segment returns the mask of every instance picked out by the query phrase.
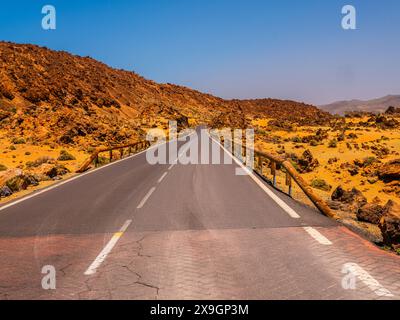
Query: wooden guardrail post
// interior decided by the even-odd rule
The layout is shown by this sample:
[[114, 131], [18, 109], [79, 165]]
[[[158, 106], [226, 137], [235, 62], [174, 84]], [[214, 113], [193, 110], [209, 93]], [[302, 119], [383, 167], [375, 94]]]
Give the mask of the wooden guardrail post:
[[264, 159], [261, 157], [260, 156], [261, 162], [260, 170], [262, 177], [264, 174]]
[[288, 192], [289, 196], [292, 196], [292, 180], [291, 176], [287, 170], [286, 173], [286, 186], [288, 186]]
[[260, 171], [262, 176], [262, 160], [260, 156], [255, 156], [257, 161], [257, 167]]
[[276, 163], [275, 161], [271, 161], [271, 173], [273, 176], [273, 186], [276, 187]]
[[78, 173], [82, 173], [88, 169], [93, 162], [94, 162], [95, 166], [99, 166], [99, 154], [102, 152], [109, 152], [109, 156], [110, 164], [113, 160], [113, 150], [118, 150], [120, 151], [121, 159], [123, 158], [124, 153], [124, 149], [127, 148], [129, 149], [129, 156], [132, 152], [133, 149], [135, 153], [136, 152], [142, 148], [144, 149], [151, 145], [150, 142], [146, 141], [139, 141], [141, 142], [131, 143], [127, 144], [118, 146], [102, 148], [97, 148], [92, 154], [83, 164], [76, 172]]
[[[323, 214], [330, 217], [334, 219], [339, 219], [336, 215], [329, 207], [324, 200], [314, 193], [313, 189], [307, 183], [300, 175], [290, 162], [279, 156], [272, 155], [267, 153], [256, 150], [254, 150], [254, 154], [258, 159], [258, 164], [260, 168], [261, 175], [263, 176], [264, 166], [264, 159], [268, 161], [273, 177], [272, 183], [276, 189], [277, 183], [276, 171], [278, 163], [280, 169], [282, 166], [286, 171], [286, 184], [288, 187], [288, 192], [291, 197], [292, 195], [292, 191], [293, 179], [296, 183], [311, 201]], [[231, 142], [232, 149], [231, 151], [233, 156], [239, 159], [239, 155], [235, 153], [235, 145], [233, 133]]]
[[300, 175], [297, 171], [289, 161], [285, 160], [282, 164], [287, 171], [307, 196], [320, 211], [326, 215], [332, 218], [337, 219], [337, 216], [321, 198], [315, 194], [313, 190]]

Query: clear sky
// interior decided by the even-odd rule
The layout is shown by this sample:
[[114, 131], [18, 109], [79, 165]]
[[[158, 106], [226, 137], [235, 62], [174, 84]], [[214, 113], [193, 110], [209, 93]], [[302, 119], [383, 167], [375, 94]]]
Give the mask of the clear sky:
[[[285, 98], [319, 104], [345, 99], [378, 97], [388, 94], [400, 94], [400, 0], [172, 0], [2, 0], [0, 15], [0, 39], [21, 43], [32, 43], [85, 56], [89, 55], [114, 67], [132, 70], [152, 80], [179, 84], [227, 98], [259, 98], [264, 97]], [[41, 28], [41, 7], [47, 4], [54, 5], [57, 11], [57, 30], [46, 31]], [[357, 8], [357, 30], [342, 30], [341, 25], [341, 8], [348, 3]]]

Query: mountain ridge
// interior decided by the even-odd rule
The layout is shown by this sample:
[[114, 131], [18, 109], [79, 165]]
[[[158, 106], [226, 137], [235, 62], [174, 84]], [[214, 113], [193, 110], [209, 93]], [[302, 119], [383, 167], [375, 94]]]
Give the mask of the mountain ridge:
[[367, 100], [356, 99], [348, 100], [343, 100], [324, 105], [320, 105], [319, 108], [330, 113], [343, 115], [345, 112], [356, 111], [362, 111], [376, 113], [382, 113], [386, 111], [390, 106], [396, 107], [400, 107], [400, 95], [389, 94], [385, 96], [378, 98]]
[[168, 120], [177, 120], [184, 127], [188, 127], [190, 122], [194, 124], [204, 123], [214, 127], [248, 127], [253, 118], [283, 119], [297, 123], [310, 122], [320, 123], [330, 119], [330, 115], [314, 106], [294, 101], [272, 99], [236, 100], [227, 100], [182, 86], [171, 84], [160, 84], [145, 78], [133, 72], [112, 68], [92, 58], [73, 55], [65, 51], [56, 51], [35, 45], [0, 42], [0, 129], [13, 135], [27, 137], [33, 143], [74, 144], [88, 144], [93, 145], [119, 143], [136, 139], [149, 128], [166, 126]]

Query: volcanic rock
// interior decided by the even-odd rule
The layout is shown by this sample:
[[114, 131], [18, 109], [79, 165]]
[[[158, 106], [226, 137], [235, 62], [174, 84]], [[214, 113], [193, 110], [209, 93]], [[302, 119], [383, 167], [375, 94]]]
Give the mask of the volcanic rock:
[[395, 202], [390, 200], [385, 206], [383, 210], [383, 214], [379, 224], [385, 244], [391, 246], [395, 249], [400, 248], [400, 205]]

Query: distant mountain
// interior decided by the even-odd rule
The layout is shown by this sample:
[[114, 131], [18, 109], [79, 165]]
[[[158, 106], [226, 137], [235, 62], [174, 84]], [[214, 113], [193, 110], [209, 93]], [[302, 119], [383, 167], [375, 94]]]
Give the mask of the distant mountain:
[[339, 114], [343, 115], [347, 111], [365, 111], [369, 112], [378, 113], [385, 112], [389, 106], [400, 107], [400, 95], [387, 95], [387, 96], [380, 98], [365, 101], [361, 100], [356, 100], [340, 101], [325, 105], [318, 106], [321, 109], [327, 111], [333, 114]]

